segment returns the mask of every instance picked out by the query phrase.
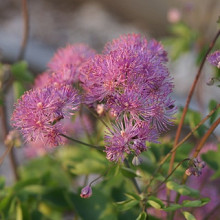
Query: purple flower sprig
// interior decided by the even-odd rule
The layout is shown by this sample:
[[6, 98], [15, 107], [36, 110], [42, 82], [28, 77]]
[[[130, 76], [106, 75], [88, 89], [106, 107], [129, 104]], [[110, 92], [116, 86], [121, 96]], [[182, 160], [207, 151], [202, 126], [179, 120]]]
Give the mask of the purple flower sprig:
[[86, 104], [99, 103], [105, 104], [106, 109], [111, 110], [112, 113], [118, 117], [128, 114], [136, 121], [144, 121], [149, 123], [153, 123], [159, 132], [167, 129], [168, 125], [172, 124], [173, 115], [176, 109], [170, 106], [174, 106], [174, 102], [169, 96], [172, 91], [173, 87], [172, 79], [169, 74], [166, 64], [167, 60], [167, 55], [161, 44], [154, 40], [148, 42], [146, 39], [137, 34], [129, 34], [121, 36], [121, 37], [106, 44], [103, 54], [97, 55], [84, 64], [81, 69], [80, 81], [85, 93], [84, 96]]
[[211, 64], [215, 66], [219, 69], [220, 69], [220, 50], [216, 51], [208, 56], [207, 59], [209, 62]]
[[136, 156], [140, 155], [139, 154], [147, 149], [146, 143], [147, 142], [145, 141], [159, 143], [157, 142], [158, 136], [158, 132], [148, 124], [144, 122], [140, 123], [135, 123], [135, 121], [131, 119], [130, 119], [126, 116], [124, 116], [124, 117], [118, 120], [117, 121], [115, 125], [113, 125], [113, 129], [108, 131], [105, 136], [104, 139], [106, 144], [105, 149], [106, 147], [105, 151], [107, 155], [107, 159], [108, 159], [115, 162], [121, 161], [123, 162], [127, 154], [132, 154]]
[[46, 144], [52, 146], [56, 146], [63, 143], [64, 141], [62, 137], [59, 134], [63, 132], [62, 119], [67, 118], [71, 115], [78, 110], [80, 102], [80, 97], [75, 89], [70, 86], [66, 85], [62, 85], [57, 87], [53, 86], [43, 87], [45, 88], [34, 89], [26, 92], [18, 101], [15, 105], [15, 109], [12, 116], [12, 124], [15, 128], [19, 129], [27, 142], [46, 139]]

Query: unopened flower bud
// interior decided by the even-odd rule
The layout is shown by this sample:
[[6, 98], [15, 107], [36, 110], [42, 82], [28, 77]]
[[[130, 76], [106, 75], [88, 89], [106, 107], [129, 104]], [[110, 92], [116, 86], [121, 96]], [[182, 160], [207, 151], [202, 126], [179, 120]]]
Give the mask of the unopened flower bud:
[[195, 159], [194, 157], [193, 162], [196, 164], [200, 163], [198, 159], [196, 157]]
[[176, 8], [172, 8], [168, 11], [167, 18], [170, 23], [176, 23], [180, 21], [181, 17], [181, 12]]
[[204, 168], [206, 165], [206, 164], [203, 160], [199, 165], [200, 168]]
[[83, 198], [87, 198], [91, 197], [92, 193], [92, 189], [89, 185], [85, 187], [81, 190], [81, 192], [80, 196]]
[[18, 131], [15, 130], [11, 130], [6, 137], [4, 142], [6, 146], [10, 146], [12, 145], [16, 147], [20, 147], [21, 146], [21, 142], [20, 135], [19, 135]]
[[206, 85], [211, 86], [214, 84], [214, 78], [210, 78], [206, 83]]
[[189, 167], [185, 172], [185, 173], [187, 176], [191, 176], [192, 174], [191, 169]]
[[132, 163], [135, 167], [136, 166], [140, 165], [143, 161], [140, 157], [136, 156], [135, 155], [132, 161]]
[[102, 115], [104, 111], [104, 104], [98, 104], [96, 108], [96, 110], [98, 114], [98, 115]]
[[199, 176], [203, 173], [202, 172], [200, 169], [196, 169], [194, 174], [193, 175], [198, 177]]

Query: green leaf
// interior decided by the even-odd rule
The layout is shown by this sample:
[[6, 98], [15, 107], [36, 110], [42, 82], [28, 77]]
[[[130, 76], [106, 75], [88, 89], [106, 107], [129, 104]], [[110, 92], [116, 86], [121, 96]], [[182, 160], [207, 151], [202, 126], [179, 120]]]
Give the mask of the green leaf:
[[129, 178], [133, 178], [138, 176], [135, 171], [131, 169], [126, 167], [122, 167], [121, 170], [122, 175]]
[[20, 202], [18, 202], [16, 208], [16, 220], [23, 220], [23, 217], [22, 210]]
[[116, 204], [119, 211], [125, 211], [130, 209], [140, 203], [138, 202], [140, 201], [134, 200], [128, 200], [124, 201], [118, 202]]
[[26, 90], [24, 86], [22, 85], [24, 84], [19, 81], [14, 81], [13, 84], [14, 95], [15, 99], [19, 99], [24, 93]]
[[47, 192], [47, 190], [45, 186], [37, 185], [32, 185], [28, 186], [24, 187], [25, 188], [21, 191], [26, 193], [40, 195], [46, 192]]
[[199, 191], [193, 189], [185, 185], [180, 185], [172, 181], [168, 181], [170, 182], [167, 182], [166, 187], [167, 185], [167, 188], [175, 191], [182, 195], [186, 195], [194, 197], [198, 197], [199, 195]]
[[4, 177], [0, 177], [0, 190], [4, 190], [3, 189], [5, 186], [5, 178]]
[[137, 220], [146, 220], [147, 218], [147, 213], [145, 212], [141, 212], [136, 219]]
[[196, 218], [190, 213], [186, 211], [184, 211], [182, 212], [186, 220], [196, 220]]
[[182, 206], [185, 207], [200, 207], [202, 205], [202, 201], [198, 200], [191, 201], [189, 200], [185, 200], [182, 202]]
[[120, 165], [118, 164], [114, 165], [109, 169], [107, 176], [109, 177], [113, 177], [118, 175], [120, 169]]
[[208, 151], [207, 153], [203, 154], [202, 154], [201, 158], [202, 156], [202, 160], [204, 160], [210, 167], [216, 171], [219, 169], [220, 165], [219, 160], [219, 156], [220, 156], [218, 152], [212, 151]]
[[26, 61], [21, 61], [16, 63], [11, 66], [11, 71], [16, 81], [25, 82], [32, 82], [34, 78], [33, 77], [29, 70], [28, 69], [28, 65]]
[[[214, 99], [210, 100], [209, 105], [209, 111], [210, 111], [217, 107], [218, 103], [214, 100], [212, 100]], [[218, 111], [217, 109], [211, 117], [210, 115], [209, 122], [210, 125], [214, 122], [218, 115]]]
[[158, 198], [154, 197], [155, 196], [151, 196], [149, 197], [148, 198], [147, 203], [151, 206], [157, 209], [160, 209], [165, 207], [164, 203]]
[[[189, 112], [189, 123], [191, 130], [198, 125], [201, 120], [201, 114], [198, 112], [193, 111]], [[201, 137], [205, 134], [206, 128], [204, 125], [201, 125], [194, 133], [195, 136], [197, 137]]]
[[191, 30], [190, 31], [189, 27], [182, 23], [178, 23], [171, 26], [171, 32], [176, 35], [179, 36], [188, 38], [190, 34]]
[[182, 206], [178, 204], [172, 204], [168, 207], [162, 209], [165, 211], [174, 211], [180, 208], [182, 208]]
[[141, 197], [138, 195], [134, 193], [125, 193], [125, 194], [127, 198], [139, 201], [141, 200]]

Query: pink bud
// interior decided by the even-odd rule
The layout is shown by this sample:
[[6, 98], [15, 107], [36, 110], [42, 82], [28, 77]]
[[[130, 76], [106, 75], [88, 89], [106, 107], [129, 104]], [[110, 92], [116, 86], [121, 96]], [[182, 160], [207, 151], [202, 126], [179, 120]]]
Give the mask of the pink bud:
[[176, 8], [172, 8], [168, 11], [167, 18], [170, 23], [176, 23], [180, 21], [181, 17], [181, 12]]
[[98, 114], [98, 115], [102, 115], [104, 111], [104, 104], [98, 104], [96, 108], [96, 110]]
[[210, 78], [206, 83], [206, 85], [211, 86], [214, 84], [214, 78]]
[[89, 185], [85, 187], [81, 190], [81, 192], [80, 196], [83, 198], [87, 198], [91, 197], [92, 193], [92, 189]]
[[185, 173], [187, 176], [191, 176], [192, 174], [191, 169], [189, 167], [185, 172]]

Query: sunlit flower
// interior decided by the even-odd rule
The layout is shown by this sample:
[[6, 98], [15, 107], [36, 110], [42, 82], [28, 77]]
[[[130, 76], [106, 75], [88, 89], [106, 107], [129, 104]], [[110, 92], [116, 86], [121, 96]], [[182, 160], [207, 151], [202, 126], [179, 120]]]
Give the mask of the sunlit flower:
[[35, 89], [28, 91], [20, 98], [15, 106], [15, 109], [12, 116], [12, 125], [16, 128], [20, 130], [24, 137], [27, 142], [38, 140], [46, 139], [46, 144], [53, 146], [54, 145], [58, 145], [63, 143], [61, 136], [59, 134], [63, 132], [63, 128], [62, 123], [60, 123], [62, 119], [68, 117], [72, 114], [77, 110], [80, 103], [80, 98], [76, 91], [70, 86], [64, 85], [58, 87], [51, 86], [43, 88]]
[[129, 120], [126, 116], [121, 120], [117, 121], [115, 125], [113, 125], [113, 129], [108, 131], [104, 138], [106, 144], [106, 148], [105, 153], [106, 151], [107, 156], [106, 156], [108, 160], [117, 162], [119, 161], [123, 161], [125, 158], [127, 154], [132, 154], [136, 156], [140, 155], [139, 154], [147, 149], [146, 142], [146, 141], [153, 142], [157, 142], [158, 134], [156, 130], [152, 128], [146, 123], [139, 123], [134, 124], [134, 120]]
[[169, 74], [167, 67], [165, 65], [167, 61], [167, 54], [162, 45], [154, 40], [148, 42], [146, 39], [137, 34], [127, 34], [129, 35], [124, 35], [119, 38], [107, 43], [103, 52], [105, 55], [97, 55], [82, 66], [80, 78], [85, 94], [85, 102], [89, 104], [96, 102], [105, 104], [106, 109], [108, 109], [117, 117], [123, 116], [123, 114], [128, 114], [134, 119], [151, 123], [160, 131], [167, 129], [173, 119], [172, 116], [176, 108], [172, 108], [169, 106], [174, 106], [174, 101], [169, 97], [172, 91], [173, 87], [172, 79]]

